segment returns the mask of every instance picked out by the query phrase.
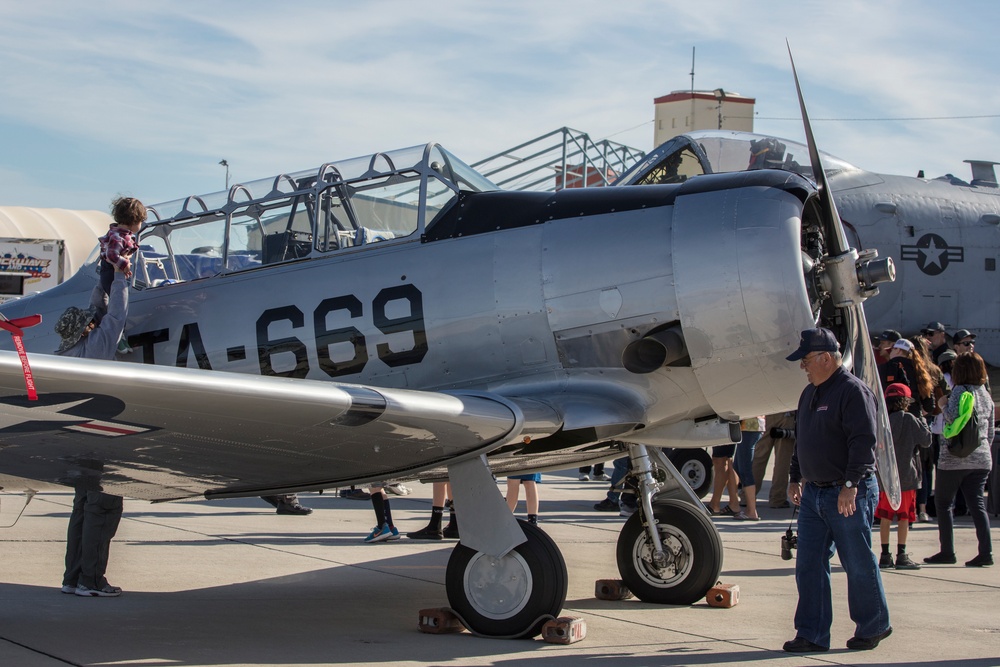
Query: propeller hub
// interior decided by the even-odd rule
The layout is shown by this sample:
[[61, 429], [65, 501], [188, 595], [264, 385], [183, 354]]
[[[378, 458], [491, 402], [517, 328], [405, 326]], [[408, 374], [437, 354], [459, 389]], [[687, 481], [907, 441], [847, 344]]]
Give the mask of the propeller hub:
[[857, 266], [859, 255], [855, 249], [849, 248], [847, 252], [840, 255], [827, 257], [823, 262], [826, 276], [829, 281], [830, 291], [830, 297], [834, 306], [838, 308], [842, 308], [859, 304], [866, 298], [862, 293], [862, 286], [858, 279]]
[[896, 273], [894, 263], [891, 257], [880, 259], [874, 259], [877, 255], [877, 251], [872, 250], [871, 252], [867, 251], [863, 253], [858, 264], [858, 280], [866, 287], [871, 288], [880, 283], [891, 282], [895, 281]]

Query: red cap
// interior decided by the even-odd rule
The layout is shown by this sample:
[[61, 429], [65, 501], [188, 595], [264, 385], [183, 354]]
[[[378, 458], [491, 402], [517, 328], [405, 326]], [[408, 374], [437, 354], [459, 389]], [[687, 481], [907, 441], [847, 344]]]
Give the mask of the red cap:
[[897, 397], [913, 397], [910, 389], [907, 385], [900, 383], [891, 383], [886, 389], [884, 393], [886, 398]]

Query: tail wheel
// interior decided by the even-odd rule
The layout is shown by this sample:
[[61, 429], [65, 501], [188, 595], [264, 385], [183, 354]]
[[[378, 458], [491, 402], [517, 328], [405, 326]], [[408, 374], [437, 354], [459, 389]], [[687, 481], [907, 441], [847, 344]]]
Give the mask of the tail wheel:
[[449, 602], [452, 608], [459, 613], [473, 632], [493, 637], [537, 636], [548, 616], [558, 616], [565, 601], [568, 583], [567, 570], [560, 551], [552, 539], [537, 526], [520, 521], [521, 526], [527, 540], [499, 559], [458, 544], [453, 551], [447, 567], [446, 585]]
[[627, 587], [642, 601], [661, 604], [688, 605], [704, 597], [717, 580], [722, 567], [723, 553], [721, 538], [711, 521], [702, 509], [680, 500], [662, 500], [654, 503], [654, 518], [665, 555], [663, 562], [657, 563], [654, 558], [654, 550], [640, 512], [633, 514], [625, 524], [619, 536], [616, 553], [619, 572]]

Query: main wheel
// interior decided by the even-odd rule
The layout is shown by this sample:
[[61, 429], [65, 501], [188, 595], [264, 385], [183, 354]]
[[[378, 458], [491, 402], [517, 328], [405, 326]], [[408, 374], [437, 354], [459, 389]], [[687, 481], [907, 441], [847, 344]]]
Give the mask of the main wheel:
[[620, 575], [630, 591], [642, 601], [661, 604], [687, 605], [701, 599], [717, 581], [722, 567], [723, 553], [721, 538], [708, 516], [702, 509], [680, 500], [660, 500], [653, 505], [656, 524], [666, 557], [663, 563], [654, 562], [654, 550], [639, 511], [632, 515], [626, 522], [619, 536], [616, 553]]
[[566, 565], [558, 548], [551, 538], [535, 525], [520, 521], [521, 526], [527, 540], [502, 558], [498, 559], [460, 544], [453, 550], [447, 567], [446, 586], [450, 606], [461, 615], [471, 630], [479, 634], [498, 637], [522, 636], [533, 637], [540, 633], [547, 615], [557, 617], [565, 601], [568, 582]]
[[705, 449], [699, 448], [695, 449], [676, 449], [672, 451], [669, 457], [671, 461], [691, 487], [697, 497], [702, 498], [711, 490], [714, 474], [711, 457]]

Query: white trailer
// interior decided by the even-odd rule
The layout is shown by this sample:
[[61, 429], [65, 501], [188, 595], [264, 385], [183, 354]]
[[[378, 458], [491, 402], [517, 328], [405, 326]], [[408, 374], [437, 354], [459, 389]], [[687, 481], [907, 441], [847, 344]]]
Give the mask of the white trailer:
[[98, 236], [106, 232], [111, 221], [109, 214], [97, 211], [77, 211], [61, 209], [43, 209], [20, 207], [0, 207], [0, 303], [25, 295], [43, 291], [68, 279], [96, 254]]
[[34, 239], [0, 238], [0, 303], [24, 295], [42, 291], [60, 283], [65, 279], [64, 262], [65, 243], [60, 239]]

